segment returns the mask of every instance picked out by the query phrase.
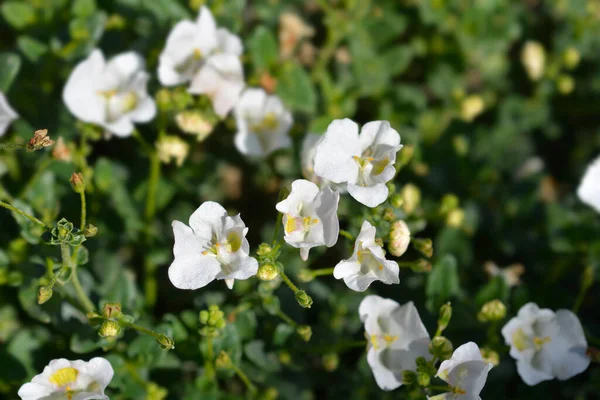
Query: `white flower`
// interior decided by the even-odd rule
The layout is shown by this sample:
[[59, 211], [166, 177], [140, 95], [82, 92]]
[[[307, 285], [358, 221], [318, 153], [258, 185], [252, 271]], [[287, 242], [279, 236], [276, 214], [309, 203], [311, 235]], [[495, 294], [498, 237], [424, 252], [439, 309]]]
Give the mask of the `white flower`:
[[329, 185], [332, 189], [342, 193], [346, 193], [346, 184], [337, 184], [322, 178], [315, 174], [314, 167], [314, 160], [316, 148], [323, 136], [318, 134], [311, 133], [307, 133], [302, 143], [301, 154], [301, 159], [302, 175], [308, 180], [322, 187]]
[[214, 202], [204, 202], [190, 217], [189, 226], [176, 220], [172, 223], [175, 238], [174, 253], [175, 258], [168, 271], [169, 277], [174, 286], [181, 289], [197, 289], [205, 286], [215, 279], [224, 279], [229, 288], [233, 287], [234, 279], [244, 280], [256, 274], [258, 267], [257, 260], [249, 256], [249, 244], [245, 236], [248, 230], [239, 215], [230, 217], [222, 206]]
[[285, 233], [284, 240], [293, 247], [300, 248], [301, 258], [306, 261], [312, 247], [324, 245], [331, 247], [337, 242], [339, 231], [339, 223], [337, 215], [337, 211], [339, 200], [339, 194], [328, 187], [321, 190], [314, 183], [301, 179], [292, 182], [292, 190], [288, 197], [275, 206], [278, 211], [284, 214], [282, 221]]
[[329, 126], [323, 138], [317, 147], [314, 161], [316, 174], [335, 183], [347, 183], [347, 188], [350, 195], [363, 204], [371, 207], [375, 207], [384, 202], [388, 196], [388, 190], [386, 183], [393, 178], [396, 172], [394, 166], [397, 152], [401, 149], [400, 138], [398, 132], [392, 129], [388, 121], [378, 121], [370, 122], [364, 125], [360, 134], [357, 124], [349, 119], [333, 120]]
[[9, 104], [4, 94], [0, 91], [0, 137], [4, 135], [8, 127], [12, 122], [14, 120], [18, 118], [18, 115], [12, 108]]
[[238, 132], [235, 137], [235, 145], [241, 153], [248, 156], [263, 157], [279, 149], [291, 147], [291, 140], [288, 133], [292, 125], [292, 115], [284, 106], [279, 97], [267, 94], [263, 89], [252, 88], [244, 91], [235, 108], [235, 114]]
[[541, 309], [534, 303], [527, 303], [519, 311], [516, 317], [512, 318], [501, 330], [507, 345], [511, 345], [510, 354], [517, 362], [517, 371], [525, 383], [529, 385], [535, 385], [539, 382], [556, 378], [560, 380], [566, 380], [586, 370], [590, 363], [590, 359], [586, 356], [587, 342], [580, 322], [576, 315], [567, 309], [560, 309], [556, 313], [549, 309]]
[[386, 260], [384, 251], [380, 245], [375, 242], [376, 228], [371, 225], [368, 221], [364, 221], [359, 234], [356, 239], [353, 255], [350, 259], [342, 261], [335, 266], [333, 274], [336, 279], [343, 279], [346, 284], [350, 289], [361, 292], [366, 290], [372, 282], [379, 280], [387, 284], [399, 283], [399, 267], [396, 262]]
[[484, 362], [479, 348], [474, 342], [469, 342], [457, 348], [453, 353], [451, 358], [442, 362], [438, 370], [437, 376], [449, 384], [454, 390], [450, 393], [446, 393], [432, 397], [429, 399], [444, 400], [482, 400], [479, 396], [485, 384], [489, 371], [493, 368], [493, 364]]
[[170, 33], [167, 39], [166, 46], [159, 58], [158, 76], [161, 83], [166, 86], [172, 86], [192, 81], [188, 92], [196, 94], [206, 94], [211, 98], [216, 113], [223, 117], [234, 107], [244, 86], [244, 79], [242, 65], [239, 58], [243, 51], [243, 46], [241, 40], [224, 28], [217, 28], [216, 23], [210, 10], [203, 6], [195, 23], [188, 20], [179, 22]]
[[80, 400], [106, 400], [110, 399], [103, 392], [112, 379], [114, 372], [112, 367], [106, 359], [98, 357], [86, 362], [80, 360], [70, 361], [63, 358], [52, 360], [42, 373], [34, 377], [30, 383], [26, 383], [19, 389], [18, 394], [22, 400], [43, 400], [47, 399], [58, 400], [69, 400], [73, 399]]
[[157, 153], [160, 161], [166, 164], [170, 163], [173, 158], [177, 166], [181, 166], [187, 157], [189, 151], [189, 147], [188, 143], [177, 136], [168, 135], [161, 138], [156, 144]]
[[430, 337], [420, 318], [417, 310], [413, 303], [409, 302], [401, 306], [397, 302], [374, 295], [365, 296], [359, 307], [359, 313], [361, 320], [364, 324], [368, 345], [368, 351], [367, 360], [379, 387], [384, 390], [393, 390], [402, 385], [402, 377], [405, 370], [416, 371], [416, 358], [423, 357], [429, 361], [432, 357], [429, 350]]
[[144, 71], [144, 61], [140, 55], [134, 52], [121, 53], [106, 62], [101, 51], [96, 48], [87, 59], [79, 63], [72, 72], [63, 90], [63, 100], [72, 114], [82, 121], [95, 124], [103, 127], [112, 134], [122, 137], [131, 135], [134, 129], [134, 123], [148, 122], [153, 119], [156, 113], [156, 106], [153, 98], [148, 95], [146, 87], [149, 77], [148, 73]]
[[593, 208], [598, 212], [600, 212], [600, 156], [590, 163], [577, 190], [577, 195], [582, 202]]

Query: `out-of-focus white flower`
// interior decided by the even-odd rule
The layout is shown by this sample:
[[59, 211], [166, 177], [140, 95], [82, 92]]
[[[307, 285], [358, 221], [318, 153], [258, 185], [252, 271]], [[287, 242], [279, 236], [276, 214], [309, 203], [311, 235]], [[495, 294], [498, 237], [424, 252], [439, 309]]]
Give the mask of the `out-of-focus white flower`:
[[392, 284], [399, 283], [399, 267], [396, 262], [386, 260], [384, 251], [380, 245], [375, 242], [376, 228], [367, 221], [364, 221], [359, 234], [356, 239], [353, 255], [350, 259], [344, 260], [337, 264], [334, 270], [333, 274], [336, 279], [343, 279], [346, 284], [350, 289], [361, 292], [366, 290], [372, 282], [377, 280], [387, 284]]
[[586, 356], [587, 342], [580, 321], [574, 313], [565, 309], [560, 309], [556, 313], [549, 309], [541, 309], [534, 303], [527, 303], [519, 311], [516, 317], [512, 318], [501, 330], [507, 345], [511, 346], [510, 355], [517, 360], [517, 371], [525, 383], [529, 385], [535, 385], [542, 381], [554, 379], [566, 380], [586, 370], [590, 363], [590, 359]]
[[180, 289], [197, 289], [205, 286], [216, 279], [220, 280], [224, 279], [229, 289], [233, 287], [234, 279], [244, 280], [256, 274], [258, 267], [258, 261], [249, 255], [249, 243], [245, 237], [248, 230], [239, 215], [230, 217], [222, 206], [217, 203], [208, 201], [202, 204], [190, 217], [189, 226], [176, 220], [172, 223], [175, 238], [174, 253], [175, 258], [168, 271], [169, 277], [174, 286]]
[[48, 399], [57, 400], [66, 399], [87, 400], [106, 400], [110, 399], [103, 392], [112, 379], [114, 372], [112, 367], [106, 359], [98, 357], [87, 362], [80, 360], [70, 361], [63, 358], [52, 360], [42, 373], [34, 377], [30, 382], [25, 384], [19, 389], [18, 394], [22, 400], [44, 400]]
[[520, 280], [521, 275], [523, 275], [525, 271], [525, 267], [521, 264], [515, 264], [502, 268], [498, 267], [494, 262], [489, 261], [484, 264], [484, 268], [486, 272], [492, 278], [496, 276], [502, 276], [508, 287], [512, 287], [520, 285], [521, 281]]
[[600, 212], [600, 157], [599, 157], [589, 164], [580, 184], [577, 191], [577, 195], [582, 202], [593, 208], [598, 212]]
[[360, 134], [357, 124], [349, 119], [333, 120], [329, 126], [323, 138], [317, 146], [314, 163], [316, 175], [336, 183], [347, 183], [348, 192], [358, 201], [370, 207], [375, 207], [384, 202], [388, 196], [388, 189], [385, 183], [392, 180], [396, 172], [394, 166], [397, 152], [401, 149], [400, 136], [390, 125], [388, 121], [378, 121], [370, 122], [364, 125]]
[[448, 383], [453, 388], [453, 392], [446, 393], [428, 398], [431, 400], [482, 400], [479, 396], [486, 382], [489, 371], [493, 368], [493, 364], [484, 361], [479, 348], [473, 341], [462, 345], [455, 350], [450, 359], [442, 362], [438, 370], [437, 376]]
[[158, 76], [161, 83], [166, 86], [172, 86], [190, 82], [189, 92], [196, 94], [206, 94], [211, 98], [216, 113], [223, 117], [234, 107], [244, 86], [244, 78], [242, 65], [239, 59], [243, 51], [243, 46], [240, 38], [224, 28], [218, 28], [212, 14], [208, 8], [203, 6], [195, 23], [188, 20], [179, 22], [173, 29], [168, 36], [165, 48], [161, 54], [159, 60]]
[[296, 48], [297, 45], [302, 39], [312, 37], [314, 34], [314, 28], [308, 25], [297, 15], [293, 13], [286, 12], [280, 15], [279, 22], [280, 26], [279, 31], [279, 36], [280, 54], [282, 58], [287, 58], [291, 56]]
[[544, 47], [540, 43], [533, 41], [528, 41], [524, 46], [521, 52], [521, 61], [530, 79], [536, 81], [542, 77], [545, 67], [546, 55]]
[[245, 89], [235, 108], [235, 114], [238, 132], [235, 137], [235, 145], [242, 154], [254, 157], [263, 157], [279, 149], [291, 147], [291, 140], [288, 134], [293, 122], [291, 113], [285, 108], [279, 97], [267, 94], [263, 89], [255, 88]]
[[158, 141], [156, 145], [158, 156], [161, 161], [166, 164], [170, 163], [173, 158], [178, 166], [181, 166], [187, 157], [189, 150], [189, 144], [177, 136], [165, 136]]
[[140, 55], [134, 52], [121, 53], [106, 62], [101, 51], [96, 49], [90, 55], [87, 59], [79, 63], [72, 72], [63, 90], [63, 100], [72, 114], [82, 121], [102, 126], [108, 132], [120, 137], [130, 136], [134, 129], [134, 123], [140, 123], [147, 122], [153, 119], [156, 113], [156, 106], [153, 98], [148, 95], [146, 88], [149, 76], [144, 70], [144, 61]]
[[401, 305], [390, 299], [386, 299], [375, 295], [365, 296], [359, 307], [359, 315], [365, 327], [365, 332], [368, 342], [368, 351], [367, 360], [379, 387], [384, 390], [393, 390], [402, 385], [403, 371], [416, 371], [416, 358], [423, 357], [428, 361], [433, 357], [429, 351], [430, 337], [420, 318], [417, 310], [412, 302]]
[[285, 233], [284, 240], [292, 246], [300, 249], [301, 258], [306, 261], [312, 247], [324, 245], [331, 247], [337, 242], [339, 231], [339, 224], [337, 213], [339, 198], [339, 194], [328, 187], [320, 190], [317, 185], [306, 180], [301, 179], [293, 182], [291, 192], [287, 198], [276, 205], [276, 209], [284, 215], [282, 221]]
[[8, 127], [14, 120], [18, 118], [18, 115], [12, 108], [9, 104], [4, 94], [0, 91], [0, 137], [4, 135]]
[[182, 111], [176, 115], [175, 120], [180, 129], [187, 134], [196, 135], [198, 141], [203, 141], [212, 133], [214, 126], [203, 114], [197, 111], [193, 111]]

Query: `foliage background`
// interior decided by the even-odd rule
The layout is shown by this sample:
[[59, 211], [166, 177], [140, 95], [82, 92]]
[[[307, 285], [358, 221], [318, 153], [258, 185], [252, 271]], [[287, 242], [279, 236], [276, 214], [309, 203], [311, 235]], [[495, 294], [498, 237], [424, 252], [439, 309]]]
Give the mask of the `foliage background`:
[[[398, 191], [408, 182], [419, 186], [422, 202], [410, 218], [414, 232], [434, 240], [433, 272], [428, 275], [402, 270], [400, 286], [375, 285], [368, 291], [403, 302], [414, 301], [429, 331], [434, 332], [437, 307], [446, 300], [453, 301], [454, 317], [445, 335], [457, 346], [469, 340], [495, 347], [501, 354], [501, 364], [492, 370], [482, 395], [484, 399], [593, 398], [600, 392], [600, 371], [596, 366], [566, 382], [551, 381], [529, 388], [520, 380], [507, 350], [475, 317], [482, 303], [496, 297], [505, 301], [511, 315], [528, 300], [552, 309], [573, 307], [584, 266], [598, 266], [600, 222], [596, 213], [579, 202], [574, 193], [586, 165], [600, 149], [600, 2], [596, 0], [425, 0], [339, 1], [217, 0], [207, 2], [219, 22], [241, 36], [245, 46], [244, 64], [248, 85], [259, 85], [265, 71], [277, 80], [276, 92], [294, 113], [294, 151], [281, 153], [263, 162], [248, 161], [233, 147], [234, 122], [227, 118], [202, 144], [183, 134], [170, 117], [167, 132], [185, 137], [193, 148], [183, 167], [162, 166], [155, 216], [145, 214], [149, 159], [134, 139], [93, 140], [87, 148], [82, 142], [83, 125], [78, 125], [61, 101], [62, 86], [75, 64], [97, 46], [108, 56], [133, 49], [144, 55], [152, 75], [150, 93], [160, 89], [155, 74], [158, 57], [170, 28], [182, 18], [194, 18], [200, 1], [145, 0], [9, 0], [0, 4], [0, 87], [21, 117], [2, 140], [24, 142], [35, 129], [48, 128], [52, 138], [62, 136], [74, 152], [72, 163], [54, 160], [49, 152], [0, 154], [0, 198], [28, 208], [48, 225], [62, 217], [78, 222], [79, 200], [69, 187], [70, 174], [82, 170], [88, 182], [89, 221], [98, 226], [100, 234], [87, 242], [89, 261], [81, 270], [83, 284], [92, 291], [93, 300], [118, 301], [143, 324], [174, 335], [176, 350], [164, 353], [151, 338], [128, 331], [116, 344], [99, 339], [75, 308], [60, 299], [69, 297], [68, 288], [40, 307], [35, 296], [47, 259], [57, 258], [56, 248], [39, 243], [33, 226], [0, 212], [0, 393], [13, 399], [19, 386], [41, 371], [51, 358], [90, 358], [107, 346], [116, 375], [108, 390], [112, 399], [164, 398], [179, 399], [243, 397], [244, 387], [229, 371], [221, 371], [218, 386], [203, 378], [203, 342], [198, 333], [198, 311], [213, 303], [221, 304], [231, 320], [216, 348], [225, 348], [261, 389], [276, 388], [281, 398], [405, 398], [404, 389], [385, 394], [376, 385], [361, 348], [339, 349], [339, 366], [333, 370], [323, 363], [323, 352], [364, 337], [356, 309], [363, 296], [328, 276], [303, 285], [314, 300], [312, 309], [301, 309], [285, 286], [275, 292], [284, 311], [296, 321], [313, 326], [313, 337], [307, 345], [261, 307], [242, 308], [255, 297], [258, 281], [238, 282], [231, 293], [219, 282], [193, 293], [174, 289], [166, 276], [172, 257], [171, 220], [185, 221], [201, 201], [214, 200], [243, 215], [252, 247], [270, 239], [276, 219], [275, 203], [281, 186], [300, 176], [299, 147], [304, 132], [322, 133], [331, 119], [349, 117], [361, 123], [385, 118], [401, 133], [403, 143], [414, 146], [414, 156], [395, 178]], [[295, 12], [314, 28], [315, 60], [280, 57], [278, 40], [279, 18], [283, 11]], [[599, 300], [596, 284], [585, 297], [579, 314], [591, 344], [600, 345]], [[546, 50], [545, 74], [537, 82], [529, 79], [521, 61], [521, 51], [527, 40], [539, 41]], [[490, 280], [482, 267], [489, 259], [502, 266], [520, 262], [526, 269], [520, 286], [509, 290], [500, 279]], [[460, 228], [448, 226], [439, 211], [441, 198], [451, 192], [458, 196], [466, 217]], [[345, 196], [341, 202], [342, 226], [354, 234], [369, 211]], [[311, 256], [310, 268], [330, 267], [346, 256], [352, 243], [341, 237], [337, 248]], [[465, 97], [479, 95], [486, 106], [471, 122], [462, 112]], [[291, 277], [303, 266], [295, 250], [286, 248], [282, 259]], [[138, 127], [149, 143], [157, 137], [156, 123]], [[568, 49], [576, 49], [581, 61], [573, 66], [564, 55]], [[411, 250], [403, 259], [416, 259], [417, 253]], [[187, 108], [202, 107], [200, 99]]]

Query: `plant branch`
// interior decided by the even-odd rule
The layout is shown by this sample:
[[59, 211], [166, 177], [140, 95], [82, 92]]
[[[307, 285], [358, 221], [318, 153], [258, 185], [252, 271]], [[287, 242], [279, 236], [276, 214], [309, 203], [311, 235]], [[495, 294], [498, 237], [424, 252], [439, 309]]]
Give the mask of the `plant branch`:
[[9, 204], [2, 201], [0, 201], [0, 206], [21, 215], [25, 217], [44, 228], [45, 230], [49, 230], [49, 229], [43, 222], [36, 218], [17, 208]]

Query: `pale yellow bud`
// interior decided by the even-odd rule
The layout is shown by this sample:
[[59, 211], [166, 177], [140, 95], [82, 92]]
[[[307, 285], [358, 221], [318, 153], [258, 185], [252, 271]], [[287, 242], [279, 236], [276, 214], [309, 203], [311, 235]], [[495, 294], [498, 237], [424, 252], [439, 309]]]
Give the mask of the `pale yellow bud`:
[[540, 79], [544, 72], [546, 60], [546, 53], [544, 48], [539, 42], [529, 41], [524, 46], [521, 53], [521, 61], [527, 73], [531, 80], [536, 81]]
[[461, 119], [467, 122], [472, 122], [477, 116], [483, 112], [485, 105], [482, 97], [478, 95], [470, 95], [463, 99], [461, 103], [461, 108], [460, 113]]
[[183, 140], [176, 136], [166, 136], [159, 140], [156, 144], [159, 159], [164, 163], [167, 164], [171, 162], [173, 158], [178, 166], [181, 166], [187, 157], [189, 150], [189, 145]]
[[482, 322], [486, 322], [499, 321], [505, 318], [506, 314], [506, 307], [501, 301], [496, 299], [488, 302], [483, 305], [478, 315], [478, 319]]
[[446, 224], [451, 227], [457, 228], [461, 227], [464, 221], [465, 216], [465, 212], [462, 208], [458, 208], [449, 212], [446, 218]]
[[570, 47], [571, 48], [566, 49], [563, 54], [563, 60], [565, 65], [567, 69], [573, 69], [579, 64], [580, 60], [580, 54], [578, 50], [574, 48]]
[[412, 214], [416, 210], [420, 203], [421, 198], [421, 194], [420, 190], [416, 185], [409, 183], [404, 186], [401, 191], [401, 194], [403, 202], [403, 207], [404, 211], [408, 214]]
[[500, 360], [499, 358], [499, 354], [495, 351], [489, 348], [485, 347], [480, 349], [481, 354], [484, 362], [489, 363], [490, 363], [494, 366], [500, 365], [499, 364]]
[[575, 83], [574, 79], [570, 76], [568, 75], [563, 74], [559, 75], [556, 82], [557, 88], [560, 93], [564, 95], [568, 95], [569, 94], [573, 91], [575, 87]]
[[391, 254], [396, 257], [402, 256], [406, 251], [410, 242], [411, 234], [409, 229], [406, 223], [402, 220], [397, 220], [392, 224], [389, 235], [389, 242], [388, 249]]
[[197, 136], [197, 141], [203, 141], [212, 133], [214, 126], [202, 113], [195, 111], [184, 111], [177, 114], [175, 118], [177, 125], [183, 132]]

